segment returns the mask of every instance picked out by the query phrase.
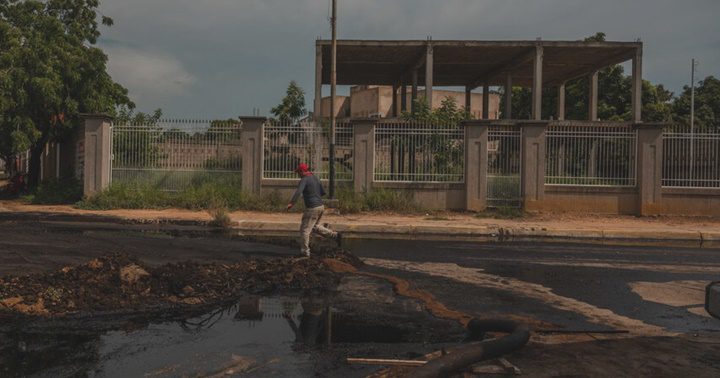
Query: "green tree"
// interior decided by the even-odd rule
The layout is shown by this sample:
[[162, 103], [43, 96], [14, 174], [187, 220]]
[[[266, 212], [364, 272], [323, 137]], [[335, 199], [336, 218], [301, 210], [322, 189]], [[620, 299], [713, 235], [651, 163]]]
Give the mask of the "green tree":
[[464, 107], [459, 107], [455, 98], [448, 96], [441, 101], [441, 105], [437, 109], [431, 110], [424, 98], [419, 98], [414, 101], [415, 112], [403, 112], [401, 117], [406, 120], [410, 120], [441, 124], [442, 125], [457, 125], [462, 121], [470, 118], [471, 116]]
[[291, 81], [287, 88], [285, 97], [284, 97], [279, 105], [271, 109], [272, 114], [283, 122], [295, 122], [307, 113], [305, 106], [304, 90], [294, 81]]
[[103, 112], [113, 113], [118, 105], [134, 106], [127, 96], [127, 90], [114, 82], [106, 70], [107, 56], [95, 45], [100, 34], [98, 20], [105, 26], [112, 26], [112, 19], [98, 15], [99, 0], [5, 0], [0, 2], [0, 87], [0, 107], [2, 114], [0, 125], [1, 155], [6, 157], [28, 147], [31, 153], [29, 179], [30, 186], [37, 186], [39, 179], [41, 154], [46, 144], [62, 137], [80, 124], [79, 114]]
[[114, 164], [124, 168], [133, 167], [142, 167], [152, 162], [156, 161], [161, 157], [158, 145], [161, 141], [161, 138], [168, 138], [173, 132], [161, 133], [159, 123], [162, 116], [162, 109], [157, 109], [151, 114], [140, 112], [134, 112], [134, 110], [126, 106], [122, 106], [117, 109], [117, 113], [113, 123], [117, 126], [113, 135], [113, 140], [112, 147], [114, 160]]
[[[698, 131], [720, 131], [720, 80], [711, 75], [702, 80], [695, 90], [695, 126]], [[682, 93], [672, 105], [673, 117], [673, 121], [681, 125], [686, 126], [690, 126], [690, 114], [691, 90], [690, 86], [685, 86]]]
[[151, 113], [135, 112], [133, 108], [126, 106], [121, 106], [116, 109], [116, 114], [114, 118], [114, 124], [117, 125], [150, 126], [157, 126], [161, 119], [163, 114], [162, 110], [158, 108]]

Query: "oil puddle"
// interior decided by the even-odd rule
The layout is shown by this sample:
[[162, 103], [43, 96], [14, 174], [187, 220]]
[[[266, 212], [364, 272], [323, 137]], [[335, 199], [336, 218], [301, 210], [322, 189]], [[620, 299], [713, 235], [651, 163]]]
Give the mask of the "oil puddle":
[[245, 374], [265, 376], [314, 376], [314, 366], [309, 351], [322, 344], [372, 341], [379, 342], [398, 342], [406, 336], [403, 331], [384, 325], [360, 325], [348, 320], [343, 314], [333, 310], [329, 298], [305, 296], [301, 297], [247, 297], [229, 307], [218, 309], [197, 317], [169, 322], [161, 322], [144, 325], [124, 325], [124, 329], [93, 333], [77, 327], [55, 327], [51, 330], [14, 329], [0, 334], [0, 376], [144, 376], [148, 377], [183, 376], [217, 376]]
[[112, 330], [93, 331], [75, 323], [63, 326], [56, 323], [51, 327], [18, 327], [0, 332], [0, 376], [101, 376], [105, 377], [128, 376], [162, 377], [171, 376], [217, 376], [249, 374], [253, 375], [300, 376], [314, 375], [315, 364], [309, 352], [316, 347], [324, 347], [337, 343], [391, 343], [408, 342], [416, 335], [411, 328], [399, 327], [385, 321], [370, 321], [353, 313], [340, 310], [333, 306], [333, 296], [304, 295], [299, 297], [284, 296], [270, 297], [248, 296], [229, 306], [187, 319], [142, 324], [132, 323], [116, 323]]

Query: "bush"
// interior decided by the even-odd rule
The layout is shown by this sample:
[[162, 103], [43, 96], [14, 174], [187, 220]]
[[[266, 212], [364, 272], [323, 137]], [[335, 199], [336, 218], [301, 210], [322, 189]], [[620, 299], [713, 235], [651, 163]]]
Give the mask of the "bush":
[[83, 190], [81, 183], [76, 178], [69, 178], [65, 179], [51, 179], [43, 181], [39, 186], [28, 195], [23, 198], [33, 204], [71, 204], [76, 202], [82, 198]]
[[105, 190], [92, 197], [85, 199], [77, 204], [78, 208], [99, 210], [120, 209], [158, 209], [174, 207], [195, 210], [226, 208], [230, 210], [253, 210], [264, 211], [281, 209], [284, 202], [277, 191], [257, 195], [248, 193], [242, 190], [238, 186], [227, 183], [209, 181], [198, 185], [190, 186], [178, 192], [160, 190], [156, 187], [149, 185], [132, 186], [127, 184], [115, 183]]
[[406, 192], [383, 189], [375, 189], [369, 192], [361, 193], [356, 193], [350, 188], [344, 188], [338, 191], [339, 211], [347, 213], [355, 213], [363, 211], [384, 211], [407, 212], [419, 212], [421, 209], [413, 200], [410, 194]]
[[524, 217], [525, 215], [524, 211], [521, 208], [509, 206], [498, 206], [494, 208], [489, 208], [482, 212], [476, 214], [476, 217], [481, 218], [508, 219], [515, 219]]

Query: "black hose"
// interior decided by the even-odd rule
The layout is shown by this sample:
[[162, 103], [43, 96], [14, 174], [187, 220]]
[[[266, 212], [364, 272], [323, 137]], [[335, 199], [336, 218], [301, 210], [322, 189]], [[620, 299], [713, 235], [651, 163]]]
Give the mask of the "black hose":
[[466, 325], [472, 339], [481, 339], [485, 332], [501, 332], [510, 334], [499, 339], [482, 342], [474, 342], [453, 349], [450, 353], [432, 360], [411, 372], [412, 377], [445, 377], [462, 371], [467, 367], [480, 361], [495, 358], [523, 347], [529, 340], [530, 334], [527, 326], [504, 320], [485, 320], [473, 319]]

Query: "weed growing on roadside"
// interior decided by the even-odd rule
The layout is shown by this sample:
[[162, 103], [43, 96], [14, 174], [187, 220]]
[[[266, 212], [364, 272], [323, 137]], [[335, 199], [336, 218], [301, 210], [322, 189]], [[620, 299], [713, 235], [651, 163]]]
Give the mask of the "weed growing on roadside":
[[211, 204], [207, 211], [209, 215], [214, 219], [209, 223], [213, 226], [222, 228], [227, 229], [232, 225], [232, 220], [230, 217], [229, 212], [225, 203], [219, 202]]
[[65, 179], [51, 179], [43, 181], [38, 187], [29, 194], [22, 198], [31, 204], [69, 204], [74, 203], [81, 199], [83, 190], [81, 183], [76, 178], [69, 178]]
[[493, 208], [489, 208], [482, 212], [476, 214], [475, 216], [478, 218], [509, 219], [514, 219], [521, 218], [525, 216], [525, 214], [522, 209], [516, 207], [508, 206], [500, 206]]
[[269, 211], [281, 209], [283, 202], [279, 192], [275, 191], [258, 194], [253, 194], [242, 190], [236, 185], [214, 182], [207, 182], [197, 185], [189, 186], [179, 191], [166, 191], [151, 185], [132, 185], [115, 183], [102, 192], [78, 202], [75, 207], [86, 209], [100, 210], [119, 209], [144, 209], [183, 208], [192, 210], [215, 209], [221, 206], [229, 210], [242, 210]]
[[355, 192], [350, 188], [344, 188], [338, 191], [339, 211], [346, 213], [355, 213], [365, 211], [383, 211], [406, 212], [418, 212], [423, 210], [414, 202], [410, 193], [385, 189], [373, 189], [372, 191], [360, 193]]

